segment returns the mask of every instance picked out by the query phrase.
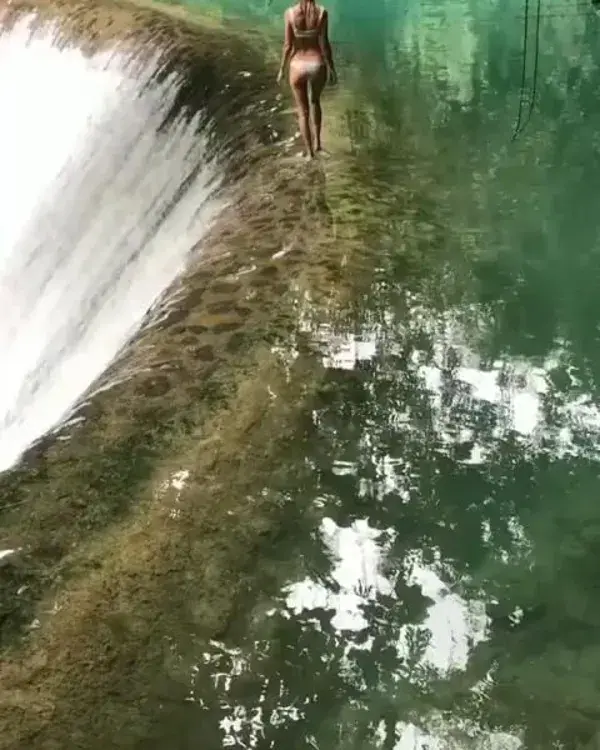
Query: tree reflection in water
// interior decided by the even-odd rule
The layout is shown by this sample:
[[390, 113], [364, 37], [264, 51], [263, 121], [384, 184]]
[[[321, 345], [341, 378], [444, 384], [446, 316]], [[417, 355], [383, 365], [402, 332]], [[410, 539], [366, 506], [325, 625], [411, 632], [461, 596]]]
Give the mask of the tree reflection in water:
[[[592, 740], [596, 731], [596, 628], [600, 615], [595, 604], [598, 521], [592, 486], [597, 480], [597, 411], [577, 380], [568, 377], [571, 359], [567, 342], [541, 362], [507, 356], [486, 363], [472, 346], [475, 337], [494, 330], [493, 319], [470, 307], [435, 313], [418, 292], [399, 287], [388, 295], [385, 313], [361, 338], [328, 335], [323, 356], [331, 370], [307, 437], [291, 484], [265, 489], [282, 494], [293, 509], [289, 528], [252, 595], [260, 600], [229, 642], [212, 644], [196, 674], [199, 688], [210, 674], [215, 693], [202, 692], [204, 704], [220, 714], [224, 743], [229, 746], [348, 748], [518, 748], [576, 747]], [[262, 592], [278, 584], [279, 593], [266, 600]]]
[[516, 145], [509, 146], [521, 75], [522, 7], [516, 2], [477, 5], [456, 0], [452, 3], [416, 2], [385, 28], [385, 3], [377, 5], [382, 24], [369, 26], [385, 50], [385, 64], [365, 68], [365, 106], [347, 119], [356, 143], [378, 160], [377, 178], [396, 187], [402, 181], [416, 186], [415, 163], [400, 159], [402, 138], [414, 138], [430, 156], [429, 166], [439, 178], [432, 203], [415, 201], [408, 188], [378, 252], [379, 266], [371, 291], [342, 321], [324, 328], [306, 322], [298, 337], [320, 342], [329, 376], [288, 467], [263, 490], [279, 494], [289, 509], [286, 527], [248, 594], [247, 611], [220, 641], [206, 646], [193, 671], [194, 697], [220, 725], [220, 741], [231, 747], [406, 750], [591, 748], [600, 737], [600, 606], [597, 594], [600, 548], [598, 376], [600, 372], [598, 280], [600, 276], [598, 193], [600, 169], [597, 19], [573, 9], [542, 16], [537, 110]]

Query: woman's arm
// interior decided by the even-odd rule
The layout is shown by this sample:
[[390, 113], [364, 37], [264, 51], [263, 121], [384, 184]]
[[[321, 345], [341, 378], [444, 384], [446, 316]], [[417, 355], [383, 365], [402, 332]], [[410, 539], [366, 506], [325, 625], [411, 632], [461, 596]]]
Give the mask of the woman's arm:
[[294, 42], [293, 31], [288, 11], [286, 11], [284, 15], [284, 22], [285, 26], [284, 39], [281, 61], [277, 78], [278, 82], [282, 79], [286, 66], [288, 63], [293, 51]]
[[322, 52], [328, 69], [329, 80], [332, 84], [336, 82], [337, 76], [333, 59], [333, 55], [328, 32], [328, 14], [327, 10], [323, 10], [323, 14], [321, 22], [321, 36], [320, 34]]

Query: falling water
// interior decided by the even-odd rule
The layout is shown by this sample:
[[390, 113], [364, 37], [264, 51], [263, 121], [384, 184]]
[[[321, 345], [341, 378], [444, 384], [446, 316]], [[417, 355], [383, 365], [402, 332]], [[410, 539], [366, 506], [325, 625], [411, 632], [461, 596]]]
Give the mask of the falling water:
[[198, 120], [181, 117], [166, 128], [160, 128], [172, 106], [181, 82], [172, 76], [159, 83], [154, 78], [159, 58], [133, 66], [127, 54], [113, 50], [86, 57], [78, 48], [58, 46], [52, 26], [32, 32], [27, 18], [0, 36], [0, 100], [4, 114], [0, 121], [0, 361], [0, 471], [11, 467], [31, 443], [59, 424], [140, 327], [146, 313], [186, 266], [190, 252], [220, 210], [213, 191], [217, 183], [217, 165], [206, 156], [206, 141], [198, 135]]

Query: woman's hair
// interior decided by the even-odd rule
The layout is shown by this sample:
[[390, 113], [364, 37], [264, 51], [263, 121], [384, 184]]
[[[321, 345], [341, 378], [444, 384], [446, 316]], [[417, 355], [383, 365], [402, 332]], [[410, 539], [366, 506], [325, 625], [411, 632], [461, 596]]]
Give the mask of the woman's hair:
[[314, 28], [317, 24], [319, 17], [319, 12], [315, 0], [300, 0], [300, 12], [299, 17], [303, 18], [306, 28]]

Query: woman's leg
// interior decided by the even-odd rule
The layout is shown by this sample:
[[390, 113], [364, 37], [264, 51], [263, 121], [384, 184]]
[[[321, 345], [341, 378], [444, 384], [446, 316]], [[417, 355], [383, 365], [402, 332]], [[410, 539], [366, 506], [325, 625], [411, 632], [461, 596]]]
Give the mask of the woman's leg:
[[308, 92], [308, 78], [303, 70], [298, 70], [298, 66], [292, 64], [290, 67], [290, 83], [295, 101], [300, 132], [305, 146], [307, 156], [312, 159], [314, 156], [314, 151], [312, 143], [312, 136], [310, 126], [310, 118]]
[[311, 80], [311, 99], [313, 119], [315, 134], [315, 151], [321, 151], [321, 140], [322, 112], [320, 99], [327, 80], [327, 70], [324, 64]]

